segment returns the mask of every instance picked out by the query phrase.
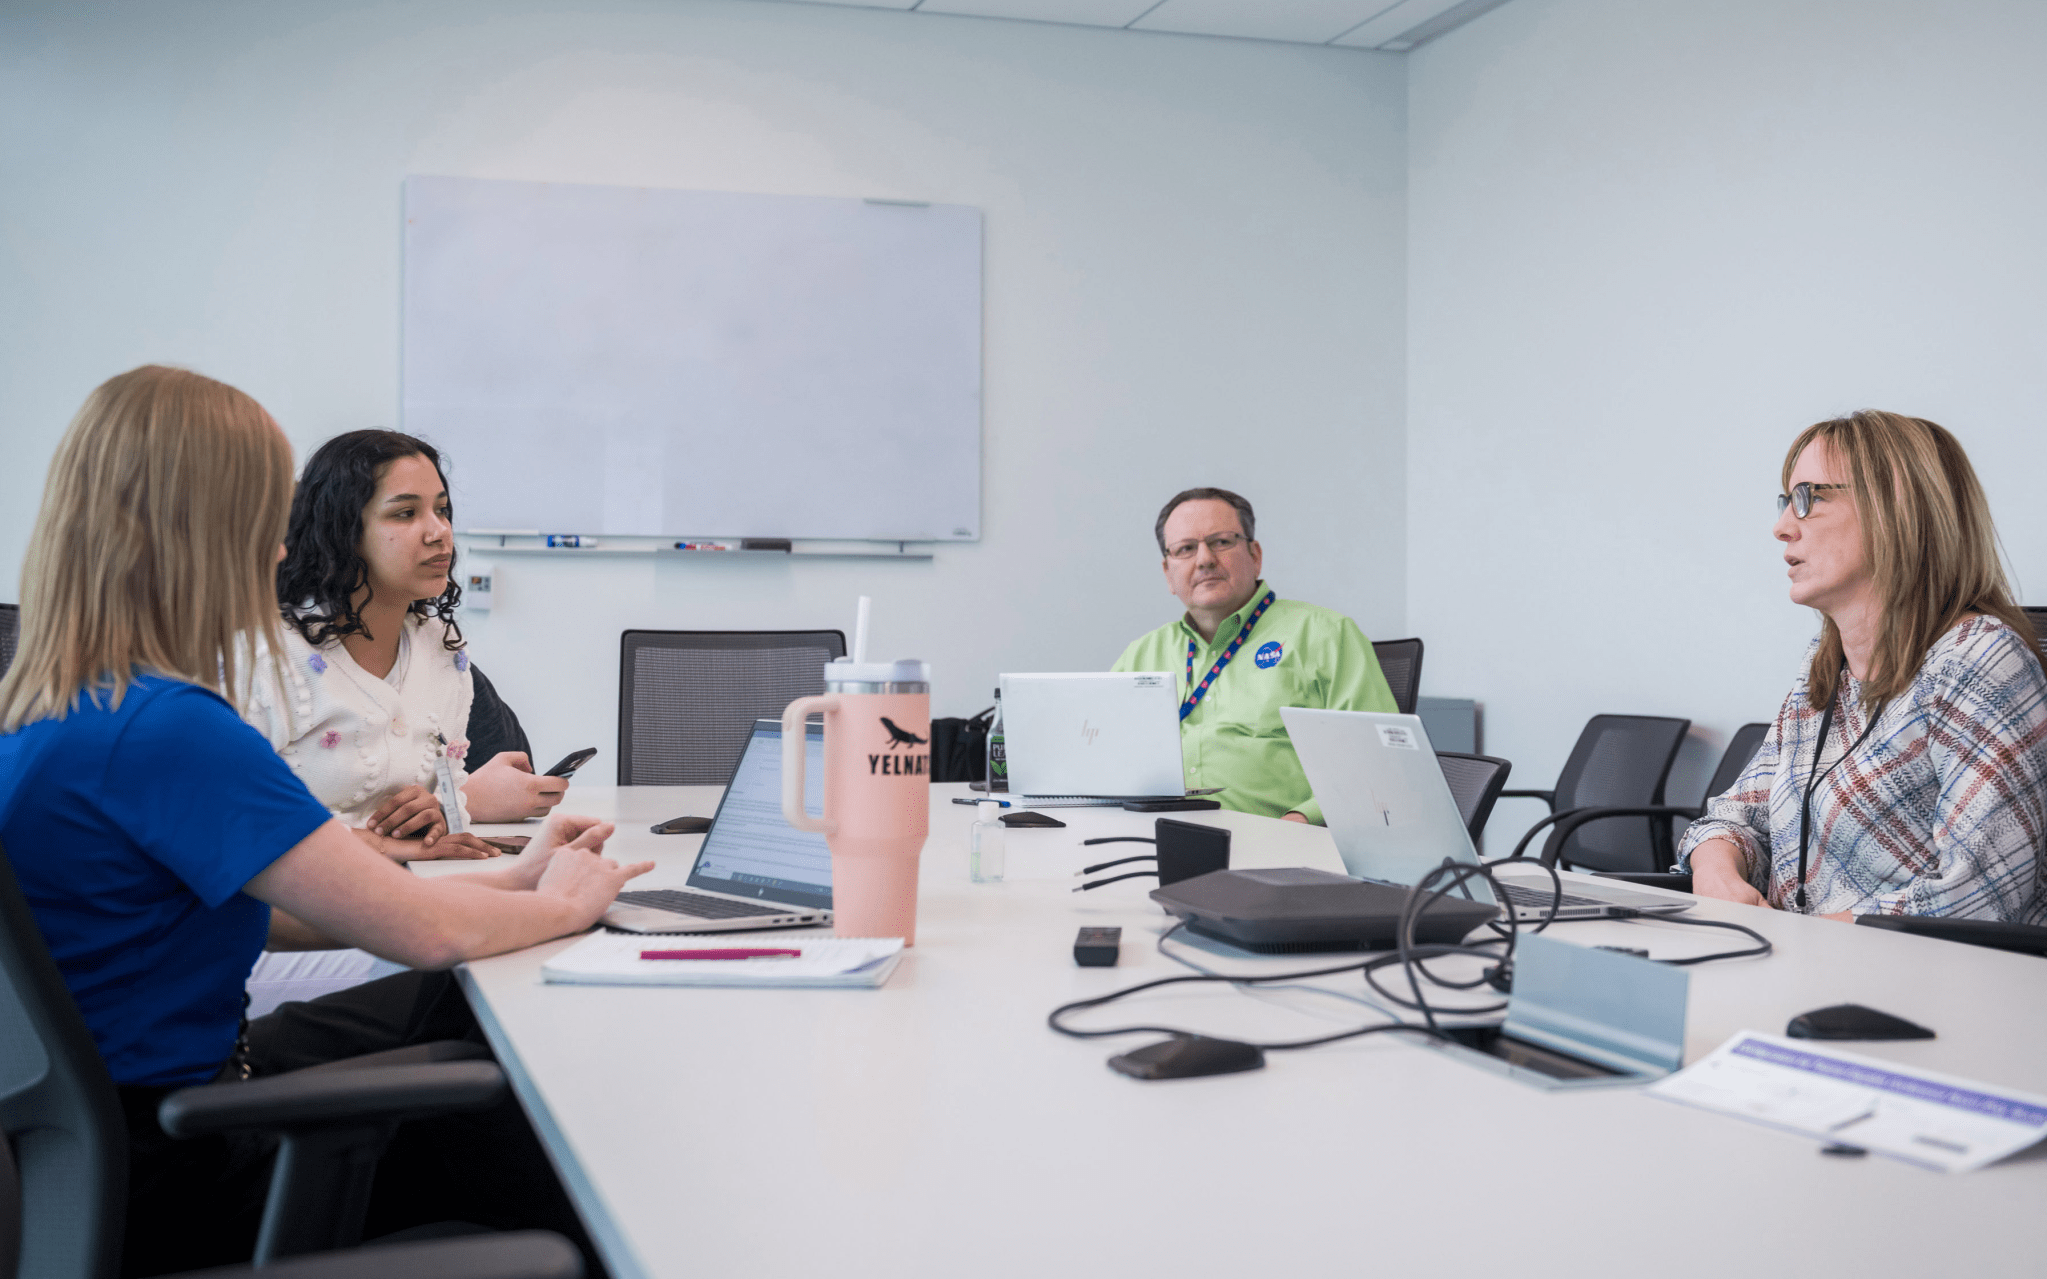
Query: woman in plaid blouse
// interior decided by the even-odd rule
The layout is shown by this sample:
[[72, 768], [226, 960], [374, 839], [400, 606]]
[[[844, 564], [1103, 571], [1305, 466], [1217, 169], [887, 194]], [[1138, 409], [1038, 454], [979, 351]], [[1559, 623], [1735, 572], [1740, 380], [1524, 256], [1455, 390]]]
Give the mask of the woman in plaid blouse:
[[1793, 601], [1820, 611], [1824, 624], [1767, 738], [1736, 784], [1709, 804], [1681, 841], [1680, 862], [1702, 895], [1849, 920], [1857, 913], [1925, 914], [2047, 924], [2047, 894], [2038, 859], [2047, 830], [2047, 686], [2028, 621], [2010, 599], [1984, 494], [1958, 441], [1935, 423], [1875, 410], [1808, 427], [1786, 456], [1775, 536], [1784, 544]]

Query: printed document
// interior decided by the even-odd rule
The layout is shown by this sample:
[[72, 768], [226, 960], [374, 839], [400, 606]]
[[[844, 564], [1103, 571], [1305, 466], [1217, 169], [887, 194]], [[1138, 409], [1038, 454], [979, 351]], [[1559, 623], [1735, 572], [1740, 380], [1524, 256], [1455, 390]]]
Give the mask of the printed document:
[[2047, 1098], [1846, 1052], [1826, 1043], [1741, 1031], [1702, 1060], [1646, 1089], [1653, 1095], [1874, 1152], [1942, 1171], [1972, 1171], [2047, 1138]]

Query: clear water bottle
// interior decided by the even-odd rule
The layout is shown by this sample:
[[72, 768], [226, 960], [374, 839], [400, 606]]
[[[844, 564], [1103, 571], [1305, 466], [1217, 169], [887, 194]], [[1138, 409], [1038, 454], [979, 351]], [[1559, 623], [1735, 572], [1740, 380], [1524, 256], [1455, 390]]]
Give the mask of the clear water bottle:
[[977, 805], [978, 818], [971, 828], [970, 841], [970, 878], [977, 883], [999, 882], [1004, 878], [1006, 846], [1006, 828], [1001, 822], [1002, 805], [996, 801], [984, 800]]
[[1001, 691], [998, 686], [994, 692], [995, 702], [993, 719], [990, 725], [987, 740], [985, 777], [988, 793], [1000, 793], [1008, 791], [1007, 768]]

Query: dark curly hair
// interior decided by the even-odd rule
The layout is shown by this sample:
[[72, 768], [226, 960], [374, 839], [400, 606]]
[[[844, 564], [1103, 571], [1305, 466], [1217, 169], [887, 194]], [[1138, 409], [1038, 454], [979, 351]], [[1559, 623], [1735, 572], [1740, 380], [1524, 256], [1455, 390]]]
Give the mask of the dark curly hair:
[[[392, 461], [415, 456], [427, 458], [446, 485], [439, 452], [421, 439], [388, 430], [372, 429], [344, 433], [324, 443], [307, 462], [294, 493], [286, 536], [286, 556], [277, 573], [277, 597], [284, 621], [315, 647], [351, 634], [370, 635], [354, 603], [357, 592], [368, 589], [368, 567], [360, 552], [364, 510], [374, 497], [380, 471]], [[465, 646], [454, 615], [461, 595], [451, 564], [447, 588], [439, 597], [411, 602], [408, 612], [441, 619], [447, 627], [443, 645], [452, 652]]]

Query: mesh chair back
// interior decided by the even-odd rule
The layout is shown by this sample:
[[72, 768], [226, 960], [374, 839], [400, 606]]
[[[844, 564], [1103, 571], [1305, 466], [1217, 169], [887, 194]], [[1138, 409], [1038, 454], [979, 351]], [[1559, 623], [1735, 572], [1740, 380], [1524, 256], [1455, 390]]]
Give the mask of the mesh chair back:
[[[1560, 812], [1583, 807], [1634, 807], [1664, 804], [1664, 784], [1691, 721], [1666, 717], [1599, 715], [1589, 720], [1566, 763], [1555, 788], [1555, 810]], [[1655, 818], [1616, 818], [1591, 823], [1576, 831], [1558, 852], [1564, 863], [1595, 870], [1651, 872], [1668, 867], [1673, 855], [1667, 821]]]
[[[4, 851], [0, 849], [0, 1132], [12, 1147], [21, 1185], [20, 1199], [0, 1199], [0, 1238], [19, 1233], [19, 1275], [55, 1279], [111, 1279], [118, 1267], [127, 1180], [126, 1128], [110, 1076], [30, 913]], [[15, 1256], [0, 1258], [0, 1274], [14, 1273]]]
[[789, 701], [824, 692], [823, 666], [846, 653], [841, 631], [731, 632], [633, 631], [622, 633], [618, 780], [621, 785], [727, 785], [757, 718], [779, 719]]
[[1709, 801], [1730, 789], [1752, 759], [1770, 730], [1771, 724], [1763, 722], [1753, 722], [1741, 726], [1732, 737], [1708, 784], [1703, 801]]
[[1424, 648], [1423, 642], [1419, 637], [1373, 642], [1372, 646], [1383, 674], [1393, 695], [1399, 714], [1413, 714], [1417, 703]]
[[1510, 762], [1500, 758], [1454, 752], [1437, 752], [1438, 761], [1463, 819], [1475, 844], [1479, 841], [1490, 814], [1511, 770]]
[[0, 604], [0, 675], [4, 675], [11, 665], [17, 650], [19, 629], [19, 606], [15, 604]]

